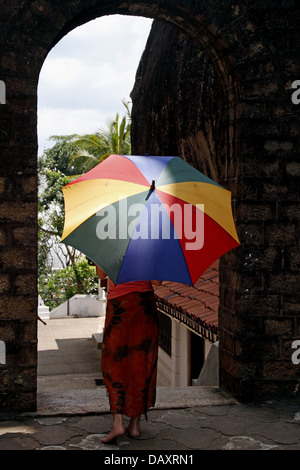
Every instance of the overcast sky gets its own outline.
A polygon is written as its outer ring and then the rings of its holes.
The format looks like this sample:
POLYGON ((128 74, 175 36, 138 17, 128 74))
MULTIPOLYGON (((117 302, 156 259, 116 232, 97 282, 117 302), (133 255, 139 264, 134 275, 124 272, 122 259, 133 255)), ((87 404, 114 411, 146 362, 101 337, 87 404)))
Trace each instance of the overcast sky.
POLYGON ((40 74, 38 93, 38 122, 39 156, 47 148, 53 145, 48 139, 52 135, 61 135, 93 133, 105 126, 107 121, 118 112, 121 116, 126 115, 126 110, 122 103, 122 99, 129 99, 134 83, 136 70, 150 31, 152 19, 115 15, 101 17, 75 29, 61 40, 50 52, 45 61, 40 74))

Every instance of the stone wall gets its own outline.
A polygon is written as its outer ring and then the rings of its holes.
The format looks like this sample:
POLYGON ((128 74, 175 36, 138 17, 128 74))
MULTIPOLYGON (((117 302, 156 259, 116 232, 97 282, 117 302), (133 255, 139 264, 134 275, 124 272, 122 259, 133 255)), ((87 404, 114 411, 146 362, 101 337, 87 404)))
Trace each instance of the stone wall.
POLYGON ((1 54, 2 73, 0 77, 6 81, 6 104, 0 106, 0 147, 1 151, 0 164, 0 331, 0 338, 5 344, 7 363, 0 365, 0 410, 35 409, 36 405, 37 361, 37 172, 36 168, 37 152, 36 123, 36 78, 32 79, 33 72, 28 67, 25 71, 21 59, 12 57, 17 53, 14 49, 11 53, 1 54))
POLYGON ((242 246, 222 258, 220 274, 221 282, 219 324, 220 336, 220 386, 243 400, 259 399, 274 396, 297 396, 300 366, 292 362, 293 343, 300 335, 299 311, 299 187, 300 165, 297 150, 300 141, 296 129, 299 124, 298 108, 291 101, 293 79, 297 78, 296 46, 293 40, 296 24, 288 8, 279 9, 253 5, 244 24, 243 36, 248 35, 248 52, 240 34, 240 47, 246 56, 239 55, 235 72, 239 71, 236 83, 240 86, 239 105, 234 113, 234 102, 229 106, 222 80, 209 57, 202 54, 202 49, 173 27, 158 21, 154 23, 145 52, 140 63, 132 93, 133 107, 133 153, 146 154, 178 155, 233 192, 233 207, 242 246))
POLYGON ((132 113, 133 120, 132 131, 133 154, 164 155, 179 155, 201 171, 216 180, 226 179, 226 175, 222 163, 226 157, 226 150, 224 140, 226 133, 226 119, 225 104, 222 93, 222 89, 215 77, 214 71, 200 48, 195 45, 182 33, 169 24, 157 20, 153 24, 146 48, 137 71, 135 83, 131 96, 133 104, 132 113))
MULTIPOLYGON (((233 192, 234 210, 242 247, 222 258, 220 274, 221 285, 220 306, 220 386, 243 400, 285 395, 293 396, 299 381, 300 368, 291 361, 291 343, 300 337, 299 312, 300 300, 298 290, 300 273, 299 246, 299 158, 297 153, 299 121, 298 107, 291 102, 292 82, 300 78, 298 56, 299 11, 294 1, 266 0, 233 3, 229 0, 138 1, 102 0, 11 0, 1 2, 0 17, 0 325, 0 340, 6 345, 5 364, 0 364, 0 410, 34 410, 37 402, 36 378, 37 366, 37 178, 36 169, 37 147, 37 88, 39 73, 47 54, 60 39, 75 27, 99 16, 118 13, 146 16, 169 22, 193 41, 197 61, 201 60, 199 74, 190 74, 184 63, 184 38, 174 39, 175 52, 174 65, 176 74, 171 75, 172 64, 163 63, 160 71, 174 95, 159 92, 164 88, 160 82, 152 88, 157 101, 156 110, 164 102, 163 121, 160 112, 143 118, 145 141, 140 152, 179 153, 196 166, 216 178, 233 192), (200 99, 206 111, 199 114, 196 103, 200 99), (187 99, 191 89, 196 94, 187 99)), ((145 80, 144 93, 148 93, 149 81, 145 80)))

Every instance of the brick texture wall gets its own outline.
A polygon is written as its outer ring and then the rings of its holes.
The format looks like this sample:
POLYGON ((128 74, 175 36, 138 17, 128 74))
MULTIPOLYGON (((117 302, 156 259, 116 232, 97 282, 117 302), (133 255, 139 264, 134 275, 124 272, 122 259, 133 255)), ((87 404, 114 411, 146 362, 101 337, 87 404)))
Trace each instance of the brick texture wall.
MULTIPOLYGON (((176 94, 159 95, 160 82, 153 89, 157 99, 156 110, 145 107, 151 116, 151 125, 144 116, 144 131, 149 142, 155 142, 157 153, 177 150, 189 161, 217 178, 233 192, 234 210, 242 247, 225 256, 221 261, 220 331, 221 387, 243 400, 249 400, 284 395, 295 396, 300 376, 300 366, 291 362, 292 341, 300 338, 298 285, 300 280, 299 231, 300 206, 299 201, 299 110, 291 99, 293 81, 300 79, 298 46, 299 12, 294 1, 270 0, 234 3, 228 0, 197 2, 191 0, 163 2, 157 1, 82 0, 50 0, 2 2, 0 16, 0 326, 0 341, 5 342, 6 362, 0 365, 0 410, 34 410, 37 405, 37 180, 36 168, 37 148, 37 88, 39 73, 48 52, 66 34, 75 27, 101 15, 118 13, 142 15, 169 21, 192 40, 197 53, 203 53, 201 74, 191 74, 184 67, 182 48, 177 48, 179 87, 176 94), (205 104, 204 116, 197 107, 196 102, 205 104), (177 113, 175 122, 168 110, 177 113), (190 100, 190 89, 196 94, 190 100)), ((177 77, 168 74, 162 65, 171 90, 177 77)), ((135 108, 141 97, 135 96, 135 108)))

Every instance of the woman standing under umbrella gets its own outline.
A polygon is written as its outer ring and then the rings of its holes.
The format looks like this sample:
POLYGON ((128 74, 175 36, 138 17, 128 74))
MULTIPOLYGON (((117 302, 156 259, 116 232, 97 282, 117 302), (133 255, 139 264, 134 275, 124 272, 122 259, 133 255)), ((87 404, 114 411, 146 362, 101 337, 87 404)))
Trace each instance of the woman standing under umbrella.
MULTIPOLYGON (((149 408, 154 406, 156 395, 156 384, 158 349, 158 317, 153 289, 150 281, 130 282, 114 286, 110 280, 107 298, 107 308, 101 356, 102 371, 104 382, 108 392, 113 421, 112 429, 102 442, 107 443, 124 434, 123 419, 123 414, 131 418, 126 430, 131 437, 138 437, 140 433, 140 418, 142 414, 146 414, 149 408)), ((102 281, 106 276, 103 270, 96 266, 98 276, 102 281)), ((151 281, 159 285, 161 281, 151 281)))

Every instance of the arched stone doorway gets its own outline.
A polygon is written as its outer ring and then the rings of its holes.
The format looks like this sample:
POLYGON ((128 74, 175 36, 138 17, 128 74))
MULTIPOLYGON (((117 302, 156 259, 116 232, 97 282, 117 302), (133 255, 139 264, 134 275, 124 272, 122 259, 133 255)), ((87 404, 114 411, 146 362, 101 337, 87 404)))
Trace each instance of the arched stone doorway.
MULTIPOLYGON (((2 410, 32 410, 36 408, 36 392, 37 252, 37 172, 36 167, 37 145, 37 85, 40 70, 48 52, 66 34, 77 26, 99 16, 118 13, 157 18, 169 22, 193 40, 210 62, 220 87, 221 105, 224 115, 224 149, 218 169, 221 182, 232 190, 235 203, 235 215, 242 246, 222 259, 220 274, 220 347, 222 357, 220 372, 220 386, 243 401, 285 395, 294 396, 300 373, 291 362, 291 343, 300 333, 297 286, 300 274, 297 246, 299 242, 299 195, 295 196, 296 178, 299 174, 296 158, 296 122, 289 118, 294 111, 288 90, 296 76, 288 77, 285 68, 279 64, 279 58, 296 73, 297 58, 295 50, 290 48, 296 28, 293 18, 295 7, 291 4, 276 8, 255 1, 250 5, 233 5, 230 1, 196 2, 189 0, 182 2, 141 1, 125 2, 114 0, 68 0, 58 3, 53 0, 43 0, 21 3, 13 0, 2 7, 3 21, 1 35, 0 79, 5 85, 5 100, 1 98, 0 119, 1 172, 0 179, 1 213, 0 249, 0 340, 4 341, 6 349, 6 365, 0 365, 0 406, 2 410), (281 198, 278 192, 278 184, 281 189, 281 198), (281 21, 283 17, 292 23, 281 21)), ((200 156, 210 165, 208 153, 200 156)))

